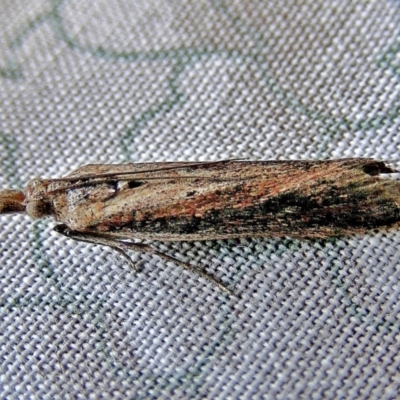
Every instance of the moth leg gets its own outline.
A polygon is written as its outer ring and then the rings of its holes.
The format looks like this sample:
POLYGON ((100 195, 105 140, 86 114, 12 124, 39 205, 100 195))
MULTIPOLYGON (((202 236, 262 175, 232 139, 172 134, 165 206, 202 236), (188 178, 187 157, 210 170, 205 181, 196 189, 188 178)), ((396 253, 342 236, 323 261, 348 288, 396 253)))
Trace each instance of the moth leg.
POLYGON ((72 230, 65 225, 61 224, 57 225, 53 229, 54 231, 74 240, 80 241, 88 243, 107 246, 111 248, 123 256, 129 263, 136 272, 140 271, 126 252, 128 248, 124 243, 105 237, 91 233, 80 232, 72 230))
POLYGON ((191 273, 196 274, 202 277, 216 286, 227 293, 232 294, 232 292, 220 282, 215 279, 214 277, 203 271, 187 263, 169 255, 158 251, 149 245, 144 243, 140 243, 122 242, 123 243, 130 248, 137 251, 151 253, 156 255, 163 260, 172 262, 175 264, 180 266, 191 273))
POLYGON ((106 234, 87 232, 81 232, 72 230, 65 225, 61 224, 54 227, 54 231, 64 235, 65 236, 75 240, 94 244, 98 244, 107 246, 115 250, 125 258, 136 271, 137 269, 132 260, 126 252, 129 249, 140 252, 145 252, 157 255, 157 256, 166 261, 169 261, 180 266, 190 272, 199 275, 219 288, 223 291, 232 294, 230 290, 212 276, 205 272, 189 264, 167 254, 160 252, 149 245, 144 243, 134 243, 116 239, 116 238, 106 234))

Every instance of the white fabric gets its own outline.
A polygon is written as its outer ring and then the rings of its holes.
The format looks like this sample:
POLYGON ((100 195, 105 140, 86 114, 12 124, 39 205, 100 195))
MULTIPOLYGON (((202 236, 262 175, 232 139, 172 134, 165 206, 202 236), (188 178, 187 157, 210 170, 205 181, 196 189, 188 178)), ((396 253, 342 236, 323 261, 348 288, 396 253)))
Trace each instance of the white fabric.
MULTIPOLYGON (((386 0, 354 1, 265 0, 237 1, 114 0, 110 1, 78 0, 0 0, 0 187, 21 189, 32 177, 60 177, 85 164, 175 160, 260 159, 314 159, 352 157, 397 160, 400 145, 399 126, 400 94, 399 71, 400 15, 399 2, 386 0)), ((400 232, 372 233, 358 237, 323 243, 283 239, 212 241, 204 243, 155 243, 157 248, 207 270, 233 288, 238 297, 230 299, 206 281, 152 255, 131 253, 144 270, 135 276, 123 258, 108 248, 75 242, 51 232, 52 221, 32 221, 23 216, 0 217, 0 397, 6 399, 302 399, 395 399, 399 394, 400 258, 400 232)))

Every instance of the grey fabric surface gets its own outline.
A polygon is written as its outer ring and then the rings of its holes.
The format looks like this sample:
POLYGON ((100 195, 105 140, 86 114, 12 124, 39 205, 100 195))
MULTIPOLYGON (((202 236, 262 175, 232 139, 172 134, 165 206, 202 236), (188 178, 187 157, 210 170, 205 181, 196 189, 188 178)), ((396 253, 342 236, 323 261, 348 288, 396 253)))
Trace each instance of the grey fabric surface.
MULTIPOLYGON (((231 158, 266 159, 315 159, 349 157, 399 158, 400 86, 399 80, 400 6, 399 1, 329 1, 287 0, 265 1, 81 0, 0 0, 0 187, 22 188, 33 177, 59 177, 84 164, 179 160, 213 160, 231 158)), ((144 270, 135 276, 123 258, 109 249, 71 241, 52 232, 52 221, 32 221, 23 216, 0 217, 0 399, 396 399, 399 391, 400 235, 398 231, 376 233, 323 243, 283 239, 212 241, 204 243, 155 243, 157 248, 200 267, 233 287, 238 298, 230 298, 202 279, 152 255, 132 253, 132 257, 144 270)))

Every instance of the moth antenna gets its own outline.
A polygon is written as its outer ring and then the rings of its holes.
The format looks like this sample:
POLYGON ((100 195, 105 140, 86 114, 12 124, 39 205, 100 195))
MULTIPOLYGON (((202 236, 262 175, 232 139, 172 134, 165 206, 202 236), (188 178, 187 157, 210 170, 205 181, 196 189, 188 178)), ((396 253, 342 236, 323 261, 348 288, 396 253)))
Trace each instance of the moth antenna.
POLYGON ((22 191, 14 190, 10 190, 0 190, 0 214, 21 213, 25 213, 26 209, 24 202, 26 197, 22 191))

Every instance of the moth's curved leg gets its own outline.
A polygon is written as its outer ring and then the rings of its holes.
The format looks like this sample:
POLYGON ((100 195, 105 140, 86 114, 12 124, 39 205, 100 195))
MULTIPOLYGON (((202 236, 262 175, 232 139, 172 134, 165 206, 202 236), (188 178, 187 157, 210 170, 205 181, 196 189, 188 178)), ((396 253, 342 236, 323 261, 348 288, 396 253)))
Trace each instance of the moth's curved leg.
POLYGON ((138 251, 151 253, 156 255, 165 261, 169 261, 175 264, 180 266, 190 272, 199 275, 208 281, 212 283, 222 290, 232 295, 232 292, 220 282, 210 275, 203 271, 187 263, 169 255, 158 251, 149 245, 144 243, 138 243, 122 242, 127 246, 132 249, 138 251))
POLYGON ((57 225, 53 228, 54 231, 74 240, 85 242, 98 245, 102 245, 107 246, 118 252, 120 254, 127 260, 136 273, 140 271, 140 270, 134 263, 130 257, 126 252, 128 248, 124 243, 104 237, 96 234, 90 233, 81 232, 72 230, 65 225, 61 224, 57 225))
POLYGON ((149 245, 144 243, 136 243, 128 242, 105 233, 103 234, 95 232, 81 232, 72 230, 63 224, 61 224, 54 227, 54 231, 72 239, 79 241, 107 246, 113 249, 123 256, 128 261, 135 271, 138 271, 132 260, 126 252, 128 249, 140 252, 145 252, 157 255, 157 256, 166 261, 172 262, 191 272, 199 275, 208 281, 212 283, 225 292, 232 294, 230 290, 212 276, 201 270, 187 263, 177 259, 164 253, 160 252, 149 245))

